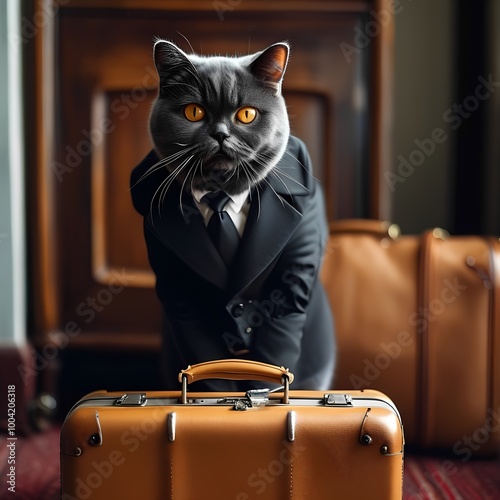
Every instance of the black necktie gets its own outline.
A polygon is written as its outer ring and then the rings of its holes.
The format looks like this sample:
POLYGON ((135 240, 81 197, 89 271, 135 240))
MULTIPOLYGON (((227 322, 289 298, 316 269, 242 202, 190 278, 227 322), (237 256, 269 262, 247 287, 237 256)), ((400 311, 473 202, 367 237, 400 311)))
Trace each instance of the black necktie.
POLYGON ((201 201, 207 204, 214 212, 209 221, 207 227, 208 232, 215 246, 219 252, 222 258, 228 267, 231 265, 239 243, 239 234, 231 218, 227 212, 223 210, 230 198, 226 193, 221 191, 216 193, 209 193, 203 197, 201 201))

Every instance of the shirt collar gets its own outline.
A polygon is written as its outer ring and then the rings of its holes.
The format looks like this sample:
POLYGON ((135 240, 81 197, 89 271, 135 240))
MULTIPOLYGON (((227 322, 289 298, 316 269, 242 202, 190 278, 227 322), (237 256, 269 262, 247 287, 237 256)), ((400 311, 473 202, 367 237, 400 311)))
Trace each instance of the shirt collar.
MULTIPOLYGON (((239 213, 248 197, 251 190, 247 190, 237 195, 228 195, 231 201, 230 202, 232 210, 236 213, 239 213)), ((204 203, 200 200, 210 191, 193 190, 192 193, 193 197, 198 204, 204 205, 204 203)))

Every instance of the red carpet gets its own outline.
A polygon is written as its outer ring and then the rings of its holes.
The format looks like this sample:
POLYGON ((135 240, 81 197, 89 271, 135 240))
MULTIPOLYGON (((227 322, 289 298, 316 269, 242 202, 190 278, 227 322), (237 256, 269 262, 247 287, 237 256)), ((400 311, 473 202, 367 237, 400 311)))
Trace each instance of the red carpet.
POLYGON ((5 434, 0 435, 0 474, 2 479, 0 483, 0 499, 25 500, 55 500, 59 498, 59 428, 54 428, 42 434, 34 434, 29 437, 18 437, 16 441, 8 441, 5 434), (12 457, 8 444, 13 442, 15 443, 15 494, 7 488, 10 488, 8 473, 11 466, 7 462, 12 457))
POLYGON ((407 455, 405 460, 404 495, 404 500, 432 500, 436 499, 451 500, 457 499, 464 500, 500 500, 500 459, 472 459, 465 463, 460 460, 447 457, 433 458, 422 456, 407 455))
MULTIPOLYGON (((443 458, 430 458, 425 456, 407 455, 405 461, 404 500, 442 500, 496 500, 500 499, 500 459, 469 460, 466 464, 457 459, 443 458)), ((18 437, 15 448, 16 473, 15 482, 15 493, 9 492, 8 476, 9 466, 8 461, 10 454, 7 438, 4 434, 0 435, 0 499, 25 500, 55 500, 59 498, 59 428, 54 428, 42 434, 34 434, 28 438, 18 437)))

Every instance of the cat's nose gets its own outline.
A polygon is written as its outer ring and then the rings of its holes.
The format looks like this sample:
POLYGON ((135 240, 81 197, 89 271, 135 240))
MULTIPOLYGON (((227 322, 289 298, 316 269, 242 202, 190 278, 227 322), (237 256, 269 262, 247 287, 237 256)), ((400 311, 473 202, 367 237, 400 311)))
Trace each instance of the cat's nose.
POLYGON ((226 124, 224 123, 218 123, 215 127, 214 132, 210 135, 218 141, 220 147, 221 145, 222 147, 223 141, 229 137, 229 132, 226 124))

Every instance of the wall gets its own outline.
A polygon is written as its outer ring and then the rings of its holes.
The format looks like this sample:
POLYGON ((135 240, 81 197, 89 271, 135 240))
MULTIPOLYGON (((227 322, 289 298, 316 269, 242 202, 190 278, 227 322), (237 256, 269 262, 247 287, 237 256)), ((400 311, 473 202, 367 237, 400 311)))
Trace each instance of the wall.
POLYGON ((403 233, 417 234, 430 227, 437 226, 450 229, 453 215, 451 202, 453 194, 452 171, 454 144, 454 134, 446 120, 450 118, 448 111, 455 102, 453 75, 455 71, 454 62, 454 5, 452 0, 400 0, 401 10, 395 16, 395 51, 394 110, 394 174, 398 177, 391 177, 393 197, 393 221, 400 225, 403 233))

